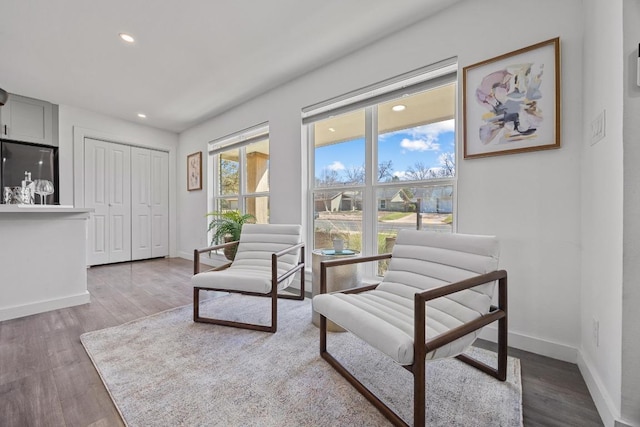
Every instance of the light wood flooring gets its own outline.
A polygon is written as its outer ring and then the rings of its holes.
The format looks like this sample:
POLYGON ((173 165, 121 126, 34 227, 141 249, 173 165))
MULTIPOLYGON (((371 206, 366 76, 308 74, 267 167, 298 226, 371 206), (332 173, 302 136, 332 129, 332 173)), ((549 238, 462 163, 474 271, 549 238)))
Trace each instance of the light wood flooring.
MULTIPOLYGON (((0 322, 0 426, 22 427, 33 426, 123 426, 120 417, 91 362, 78 338, 82 333, 117 325, 161 311, 191 303, 192 289, 189 285, 192 269, 192 262, 175 258, 152 260, 95 267, 88 269, 88 286, 91 297, 91 304, 53 311, 23 318, 0 322)), ((510 354, 521 359, 523 391, 523 414, 525 426, 602 426, 601 421, 576 365, 551 359, 511 348, 510 354)), ((479 346, 491 348, 492 343, 480 342, 479 346)))

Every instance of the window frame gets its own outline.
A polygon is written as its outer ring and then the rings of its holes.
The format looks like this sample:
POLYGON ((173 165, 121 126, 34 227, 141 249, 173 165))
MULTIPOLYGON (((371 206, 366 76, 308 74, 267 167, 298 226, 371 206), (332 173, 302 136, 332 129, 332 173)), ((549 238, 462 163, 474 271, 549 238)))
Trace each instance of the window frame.
POLYGON ((269 179, 268 191, 259 191, 249 192, 247 189, 247 147, 253 144, 265 141, 266 140, 270 148, 269 133, 269 124, 266 122, 220 138, 219 138, 208 143, 208 182, 207 207, 209 212, 218 210, 219 201, 237 198, 238 210, 243 214, 247 213, 247 199, 252 198, 265 197, 269 198, 271 189, 270 174, 269 179), (239 176, 238 180, 239 192, 236 194, 228 194, 222 195, 220 185, 220 154, 227 152, 232 150, 238 150, 238 172, 239 176))
MULTIPOLYGON (((329 101, 321 103, 315 115, 312 107, 303 110, 303 127, 307 130, 303 133, 307 140, 308 164, 307 210, 306 219, 308 224, 306 236, 309 248, 306 262, 311 266, 311 255, 313 251, 315 234, 314 226, 315 203, 315 194, 320 191, 334 191, 338 188, 342 191, 362 191, 362 241, 361 254, 366 255, 375 255, 378 250, 377 242, 378 228, 377 212, 381 209, 378 205, 377 191, 382 188, 391 188, 398 187, 398 182, 379 182, 377 178, 378 174, 378 105, 393 99, 401 99, 402 95, 413 95, 430 89, 448 84, 454 84, 454 105, 453 118, 455 122, 455 137, 454 141, 456 169, 453 177, 400 181, 403 186, 423 187, 428 186, 451 185, 453 190, 451 232, 457 232, 457 183, 459 172, 458 100, 457 62, 454 67, 449 64, 445 68, 450 71, 444 75, 438 68, 434 77, 428 78, 429 73, 433 73, 433 68, 417 78, 418 82, 411 85, 408 81, 417 79, 415 75, 406 80, 406 85, 403 80, 394 79, 394 87, 401 86, 401 95, 397 88, 385 93, 383 87, 372 90, 372 96, 364 98, 359 94, 356 101, 350 104, 346 98, 341 96, 334 111, 329 101), (334 115, 342 114, 364 108, 365 116, 365 178, 363 183, 334 186, 316 186, 315 177, 315 123, 334 115), (389 92, 397 97, 390 96, 389 92), (354 108, 349 109, 349 104, 354 108)), ((363 267, 365 277, 378 277, 376 263, 366 263, 363 267)))

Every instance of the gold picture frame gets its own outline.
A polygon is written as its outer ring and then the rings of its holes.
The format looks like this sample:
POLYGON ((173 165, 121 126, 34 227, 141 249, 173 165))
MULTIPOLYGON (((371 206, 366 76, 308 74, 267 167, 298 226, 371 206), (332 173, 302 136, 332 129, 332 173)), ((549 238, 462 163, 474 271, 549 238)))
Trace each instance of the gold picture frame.
POLYGON ((468 66, 463 68, 464 155, 466 159, 560 148, 560 38, 554 38, 468 66))
POLYGON ((202 190, 202 152, 197 152, 187 156, 187 191, 202 190))

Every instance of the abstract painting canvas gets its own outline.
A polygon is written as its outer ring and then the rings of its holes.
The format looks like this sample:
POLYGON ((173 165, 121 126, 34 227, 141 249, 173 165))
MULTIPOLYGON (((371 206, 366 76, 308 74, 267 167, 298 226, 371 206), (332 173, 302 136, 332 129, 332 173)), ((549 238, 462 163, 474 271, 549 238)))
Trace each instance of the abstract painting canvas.
POLYGON ((560 69, 559 37, 474 64, 463 68, 464 150, 464 159, 557 148, 560 147, 560 69))

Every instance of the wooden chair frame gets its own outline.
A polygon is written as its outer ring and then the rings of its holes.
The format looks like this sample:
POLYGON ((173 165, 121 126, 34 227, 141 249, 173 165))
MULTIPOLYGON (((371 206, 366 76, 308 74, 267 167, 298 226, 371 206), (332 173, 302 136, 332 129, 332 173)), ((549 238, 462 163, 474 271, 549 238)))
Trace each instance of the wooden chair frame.
MULTIPOLYGON (((415 294, 414 301, 414 363, 403 367, 414 375, 414 427, 425 427, 426 370, 425 363, 427 354, 432 351, 485 326, 498 320, 498 369, 494 368, 464 354, 458 355, 456 358, 502 381, 506 381, 507 367, 507 271, 498 270, 461 281, 415 294), (425 328, 426 302, 444 296, 490 282, 498 280, 498 307, 492 305, 490 311, 486 314, 427 341, 425 328)), ((320 315, 320 355, 381 412, 387 418, 396 426, 408 426, 408 424, 368 389, 327 351, 327 318, 320 315)), ((343 265, 384 260, 392 258, 391 254, 381 254, 372 256, 325 261, 321 262, 320 281, 320 293, 326 293, 327 268, 343 265)), ((339 293, 358 293, 374 289, 379 285, 375 284, 346 290, 339 293)))
MULTIPOLYGON (((304 270, 305 248, 304 243, 300 243, 272 254, 271 258, 272 274, 271 282, 272 282, 271 292, 265 294, 229 289, 205 287, 194 287, 193 294, 193 322, 208 323, 241 328, 275 333, 277 329, 277 298, 300 300, 304 300, 305 284, 304 270), (254 324, 204 317, 199 315, 200 290, 209 291, 218 291, 265 297, 271 297, 271 325, 266 325, 254 324), (278 294, 278 284, 298 272, 301 271, 300 280, 301 286, 299 295, 278 294), (281 275, 277 277, 277 266, 278 258, 297 249, 301 250, 298 264, 281 275)), ((238 240, 205 248, 194 250, 194 275, 200 273, 200 254, 240 244, 238 240)), ((220 271, 232 266, 232 261, 219 266, 205 271, 220 271)))

